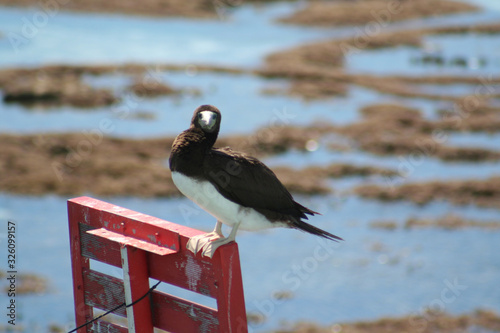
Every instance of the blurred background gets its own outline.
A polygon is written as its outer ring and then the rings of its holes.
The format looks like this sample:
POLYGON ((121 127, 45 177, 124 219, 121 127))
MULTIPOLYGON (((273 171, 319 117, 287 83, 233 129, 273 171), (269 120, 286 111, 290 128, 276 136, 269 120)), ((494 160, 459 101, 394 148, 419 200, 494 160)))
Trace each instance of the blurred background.
MULTIPOLYGON (((178 193, 171 180, 167 162, 174 137, 188 127, 193 110, 201 104, 214 104, 224 116, 218 144, 253 154, 271 167, 300 203, 323 214, 310 222, 343 238, 345 242, 329 243, 294 230, 276 229, 258 233, 239 232, 238 237, 249 324, 251 332, 459 332, 500 332, 500 103, 500 2, 489 0, 380 0, 336 1, 150 0, 146 1, 0 0, 0 196, 0 248, 7 248, 7 220, 17 222, 18 284, 16 332, 66 332, 74 327, 72 284, 66 209, 66 199, 86 195, 204 231, 212 230, 215 220, 178 193)), ((0 260, 0 305, 7 306, 7 258, 0 260)), ((0 331, 14 330, 2 315, 0 331)), ((108 273, 120 277, 122 272, 108 268, 108 273)))

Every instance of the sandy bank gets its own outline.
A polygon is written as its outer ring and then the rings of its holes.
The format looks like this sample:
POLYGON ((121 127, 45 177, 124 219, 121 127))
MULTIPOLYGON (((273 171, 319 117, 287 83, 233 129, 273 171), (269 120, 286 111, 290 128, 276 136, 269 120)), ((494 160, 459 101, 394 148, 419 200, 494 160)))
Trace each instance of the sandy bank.
MULTIPOLYGON (((319 98, 330 97, 345 93, 349 84, 354 84, 369 88, 380 92, 399 96, 421 98, 436 100, 455 100, 458 96, 430 93, 421 90, 417 84, 450 84, 459 83, 476 84, 479 79, 470 77, 432 76, 423 77, 370 75, 345 72, 343 67, 346 58, 351 54, 372 50, 404 46, 418 48, 423 47, 423 38, 428 35, 473 33, 480 34, 493 34, 500 33, 500 23, 480 25, 431 27, 408 30, 371 33, 366 33, 360 30, 351 37, 308 43, 289 49, 276 52, 267 56, 265 65, 256 72, 265 77, 277 77, 290 79, 290 87, 287 93, 308 98, 319 98)), ((453 59, 457 66, 466 66, 467 59, 453 59)), ((491 84, 500 82, 500 78, 491 78, 491 84)), ((445 63, 444 59, 440 58, 436 60, 445 63)), ((331 3, 321 3, 322 4, 331 5, 331 3)))
MULTIPOLYGON (((171 197, 180 195, 172 181, 167 162, 174 137, 138 140, 101 137, 91 134, 73 134, 18 135, 0 134, 0 191, 19 194, 38 195, 50 193, 61 195, 76 195, 87 193, 103 196, 171 197)), ((311 195, 328 193, 332 190, 324 183, 326 178, 353 176, 393 175, 394 171, 379 168, 356 166, 341 164, 335 164, 324 167, 310 167, 298 170, 283 166, 274 168, 277 175, 292 192, 311 195)), ((290 137, 283 136, 273 144, 256 137, 231 137, 221 138, 218 146, 226 146, 230 141, 232 147, 236 149, 247 147, 243 151, 252 151, 259 157, 292 149, 293 141, 288 141, 288 145, 283 145, 290 137)))
POLYGON ((409 183, 391 187, 369 184, 356 187, 353 191, 362 197, 384 201, 408 200, 418 204, 425 204, 435 200, 446 200, 457 205, 476 205, 482 207, 500 208, 500 177, 492 177, 487 179, 477 180, 434 181, 415 183, 409 183))
POLYGON ((490 230, 500 230, 500 221, 482 221, 470 219, 455 215, 446 215, 436 218, 417 218, 413 217, 406 220, 403 225, 399 225, 397 222, 388 220, 376 221, 370 223, 370 227, 379 229, 394 230, 400 228, 408 229, 427 228, 436 228, 450 230, 455 230, 467 228, 474 228, 490 230))
MULTIPOLYGON (((101 12, 127 14, 132 15, 163 16, 181 16, 201 18, 212 18, 216 17, 215 7, 211 1, 201 0, 186 1, 178 0, 147 0, 139 2, 127 0, 121 1, 86 0, 84 1, 56 1, 57 6, 57 10, 85 12, 101 12)), ((1 0, 0 4, 8 6, 39 6, 44 10, 48 12, 54 11, 54 2, 29 0, 1 0)))
POLYGON ((289 329, 285 329, 274 331, 277 333, 328 333, 332 332, 353 333, 400 333, 404 332, 411 333, 446 333, 469 332, 500 332, 500 316, 493 311, 483 310, 478 310, 469 314, 455 315, 439 312, 433 312, 429 311, 403 317, 391 318, 382 318, 377 320, 341 323, 334 324, 330 326, 324 327, 311 323, 300 323, 289 329))
POLYGON ((397 1, 377 0, 364 1, 343 1, 321 2, 312 1, 303 9, 298 11, 287 17, 281 18, 280 22, 303 25, 326 26, 361 25, 371 23, 387 24, 394 22, 424 17, 435 16, 472 11, 479 9, 472 5, 456 1, 442 0, 397 1))

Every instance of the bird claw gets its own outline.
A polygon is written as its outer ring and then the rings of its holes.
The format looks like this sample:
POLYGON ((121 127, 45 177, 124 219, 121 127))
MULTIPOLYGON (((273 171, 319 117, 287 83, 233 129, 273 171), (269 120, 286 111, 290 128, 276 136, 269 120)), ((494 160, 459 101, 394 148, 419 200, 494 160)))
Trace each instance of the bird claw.
POLYGON ((208 257, 212 258, 215 253, 216 250, 221 246, 229 243, 234 240, 227 238, 221 238, 212 241, 204 245, 202 255, 208 257))
POLYGON ((186 248, 195 254, 202 250, 202 256, 213 258, 213 254, 214 255, 217 248, 230 242, 234 240, 228 238, 224 238, 220 235, 212 232, 213 233, 204 234, 196 236, 191 237, 188 241, 186 248))
MULTIPOLYGON (((218 234, 214 232, 204 234, 191 237, 188 241, 186 247, 189 250, 195 254, 197 254, 199 251, 204 250, 203 253, 205 253, 205 249, 211 245, 213 240, 214 242, 224 236, 218 234)), ((214 252, 215 252, 216 247, 211 254, 210 257, 212 257, 214 252)), ((208 256, 210 255, 205 255, 208 256)))

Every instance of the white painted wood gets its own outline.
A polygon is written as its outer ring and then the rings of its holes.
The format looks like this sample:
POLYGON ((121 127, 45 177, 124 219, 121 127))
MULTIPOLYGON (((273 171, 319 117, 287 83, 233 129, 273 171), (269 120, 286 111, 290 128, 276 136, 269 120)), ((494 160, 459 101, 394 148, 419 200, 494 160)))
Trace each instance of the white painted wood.
MULTIPOLYGON (((125 302, 127 305, 132 303, 131 281, 130 276, 129 261, 128 257, 127 246, 122 246, 121 249, 122 266, 125 297, 125 302)), ((131 306, 126 308, 128 327, 129 333, 136 333, 135 327, 134 316, 133 310, 135 307, 131 306)))

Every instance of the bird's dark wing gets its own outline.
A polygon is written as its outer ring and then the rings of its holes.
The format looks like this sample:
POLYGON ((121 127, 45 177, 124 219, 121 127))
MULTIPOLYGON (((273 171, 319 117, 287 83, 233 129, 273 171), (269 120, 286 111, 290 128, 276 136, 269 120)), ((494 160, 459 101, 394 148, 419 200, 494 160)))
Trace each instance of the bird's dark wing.
POLYGON ((205 176, 225 198, 243 206, 253 208, 268 218, 271 222, 276 221, 285 222, 291 227, 335 241, 343 239, 339 237, 305 222, 301 219, 307 219, 307 215, 319 214, 295 202, 291 195, 270 169, 257 159, 241 153, 235 152, 228 148, 212 149, 209 153, 213 156, 204 159, 204 172, 205 176))
POLYGON ((242 206, 254 208, 258 210, 266 210, 285 215, 291 215, 296 218, 305 217, 304 213, 293 199, 289 192, 270 169, 257 159, 244 154, 232 151, 230 148, 212 149, 209 153, 213 156, 204 159, 204 169, 205 175, 224 197, 242 206))

